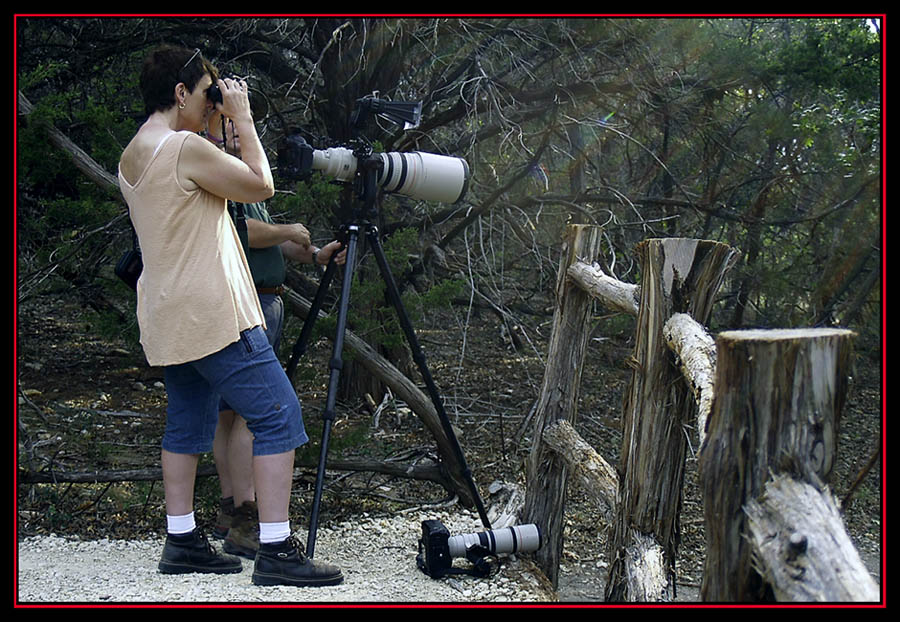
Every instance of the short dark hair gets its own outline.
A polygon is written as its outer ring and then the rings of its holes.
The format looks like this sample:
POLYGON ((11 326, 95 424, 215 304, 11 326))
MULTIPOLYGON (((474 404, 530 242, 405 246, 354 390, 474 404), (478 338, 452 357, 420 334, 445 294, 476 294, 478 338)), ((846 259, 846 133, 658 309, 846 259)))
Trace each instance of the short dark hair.
POLYGON ((218 71, 199 51, 171 45, 164 45, 153 50, 144 61, 140 78, 140 87, 145 107, 145 111, 148 116, 157 111, 163 111, 175 104, 174 90, 176 84, 183 82, 191 92, 203 76, 208 73, 215 81, 218 76, 218 71))

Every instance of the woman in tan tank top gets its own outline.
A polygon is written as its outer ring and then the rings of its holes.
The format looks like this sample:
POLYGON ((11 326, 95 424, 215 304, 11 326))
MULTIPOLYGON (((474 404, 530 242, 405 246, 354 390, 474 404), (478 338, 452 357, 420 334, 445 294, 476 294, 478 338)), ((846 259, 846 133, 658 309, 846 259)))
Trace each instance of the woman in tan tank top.
POLYGON ((253 582, 262 584, 327 585, 342 582, 341 569, 308 559, 291 533, 288 516, 295 448, 307 440, 296 394, 261 330, 262 314, 236 232, 225 208, 225 199, 247 203, 266 200, 274 194, 273 176, 252 120, 245 81, 218 78, 216 70, 198 52, 168 46, 154 51, 145 63, 140 81, 148 118, 121 155, 118 175, 145 258, 145 268, 138 285, 138 318, 148 363, 164 367, 169 402, 162 454, 168 533, 159 568, 164 573, 204 572, 227 573, 242 571, 241 560, 218 553, 196 526, 193 514, 193 495, 199 453, 211 451, 218 393, 254 412, 243 413, 255 435, 253 467, 260 522, 260 550, 255 563, 253 582), (215 82, 223 97, 214 107, 232 122, 241 139, 242 159, 225 154, 198 135, 214 106, 206 94, 215 82), (243 388, 239 373, 261 380, 249 395, 243 388))

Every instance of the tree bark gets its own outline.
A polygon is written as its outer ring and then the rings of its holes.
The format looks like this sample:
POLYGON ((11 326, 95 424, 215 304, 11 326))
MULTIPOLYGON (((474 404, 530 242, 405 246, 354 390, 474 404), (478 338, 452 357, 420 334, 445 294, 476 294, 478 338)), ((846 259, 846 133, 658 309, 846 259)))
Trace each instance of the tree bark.
POLYGON ((545 372, 535 417, 535 430, 526 468, 527 488, 522 521, 538 525, 545 537, 544 543, 535 555, 538 564, 554 587, 558 586, 559 568, 563 543, 563 525, 566 495, 567 469, 564 461, 543 442, 543 430, 553 422, 564 420, 574 424, 581 377, 581 369, 587 346, 591 304, 591 296, 569 281, 567 274, 568 267, 578 260, 592 261, 599 251, 601 228, 579 225, 570 225, 566 229, 562 256, 556 284, 557 308, 555 313, 545 372))
POLYGON ((708 241, 669 238, 648 240, 638 245, 642 274, 641 295, 636 330, 636 342, 631 362, 634 369, 630 385, 626 391, 623 419, 623 442, 619 468, 620 478, 618 512, 609 546, 611 564, 606 590, 607 601, 668 601, 675 597, 675 559, 680 530, 679 522, 687 441, 686 427, 695 415, 696 406, 663 336, 663 325, 675 313, 688 313, 703 325, 708 321, 715 296, 736 255, 735 251, 726 245, 708 241), (649 543, 636 541, 636 534, 647 536, 660 550, 650 556, 663 555, 665 572, 656 574, 653 587, 629 575, 628 551, 632 549, 649 550, 649 543), (634 593, 629 586, 643 584, 640 593, 634 593))
POLYGON ((759 501, 751 498, 746 505, 748 536, 753 551, 752 560, 754 569, 772 589, 775 599, 782 602, 878 602, 880 590, 864 565, 843 524, 837 502, 827 490, 821 492, 811 485, 780 474, 767 483, 759 501))
POLYGON ((707 553, 701 596, 704 601, 745 602, 766 599, 766 586, 752 567, 745 505, 760 496, 771 474, 785 474, 823 489, 834 467, 838 423, 847 388, 847 370, 853 333, 842 329, 813 329, 727 331, 717 337, 716 393, 708 426, 708 438, 699 460, 700 485, 703 492, 706 519, 707 553))

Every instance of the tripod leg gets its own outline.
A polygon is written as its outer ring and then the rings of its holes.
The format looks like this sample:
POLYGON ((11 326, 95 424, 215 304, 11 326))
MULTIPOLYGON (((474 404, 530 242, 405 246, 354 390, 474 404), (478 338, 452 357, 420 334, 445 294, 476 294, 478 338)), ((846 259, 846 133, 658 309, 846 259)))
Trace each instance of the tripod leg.
POLYGON ((348 228, 348 237, 346 263, 337 321, 337 326, 333 346, 333 352, 330 364, 330 376, 325 408, 322 416, 323 422, 323 430, 315 489, 307 541, 306 553, 309 558, 313 558, 318 521, 319 508, 323 489, 326 461, 331 429, 335 416, 335 408, 340 372, 343 366, 342 355, 354 265, 356 258, 359 230, 358 226, 352 226, 348 228))
POLYGON ((322 278, 298 339, 293 348, 291 356, 289 360, 286 373, 292 384, 298 362, 307 349, 308 343, 311 336, 314 325, 323 304, 329 285, 334 273, 336 265, 333 260, 330 261, 322 278))
POLYGON ((388 296, 397 313, 400 324, 410 346, 413 358, 420 371, 431 399, 434 404, 446 436, 451 442, 456 459, 469 486, 479 515, 485 528, 490 529, 490 523, 462 451, 443 406, 442 400, 428 368, 424 354, 420 346, 416 335, 402 302, 398 288, 392 274, 378 236, 377 228, 371 227, 367 230, 367 237, 378 264, 387 289, 388 296))

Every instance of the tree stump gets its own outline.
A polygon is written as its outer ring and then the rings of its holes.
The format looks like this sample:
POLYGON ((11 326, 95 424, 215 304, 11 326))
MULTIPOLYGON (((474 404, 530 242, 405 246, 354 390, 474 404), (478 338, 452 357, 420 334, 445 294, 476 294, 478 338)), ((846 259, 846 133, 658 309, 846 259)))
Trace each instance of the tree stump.
POLYGON ((638 245, 642 271, 634 353, 631 362, 634 372, 625 396, 618 509, 609 544, 610 571, 606 589, 607 601, 670 601, 675 595, 674 574, 687 440, 686 427, 696 414, 696 406, 690 389, 677 366, 663 334, 664 323, 675 313, 687 313, 702 325, 708 322, 715 296, 737 253, 729 246, 711 241, 671 238, 648 240, 638 245), (662 559, 664 563, 629 563, 636 559, 645 561, 662 559), (656 573, 639 578, 628 575, 635 572, 656 573))
POLYGON ((811 329, 729 331, 718 334, 715 391, 706 444, 699 461, 700 482, 704 497, 707 541, 707 554, 701 595, 704 601, 747 602, 769 599, 763 582, 752 567, 745 506, 758 498, 771 474, 785 474, 823 489, 833 470, 838 422, 847 391, 847 373, 853 333, 845 329, 811 329))
POLYGON ((544 428, 560 419, 574 424, 581 377, 581 370, 588 343, 592 300, 589 295, 570 281, 567 275, 568 268, 577 261, 592 262, 599 252, 602 229, 594 226, 570 225, 566 229, 562 256, 556 284, 557 308, 555 312, 544 377, 535 415, 535 430, 526 469, 527 489, 522 522, 536 524, 542 531, 544 543, 535 554, 535 560, 555 589, 558 585, 559 565, 562 552, 567 473, 564 460, 542 441, 544 428))

